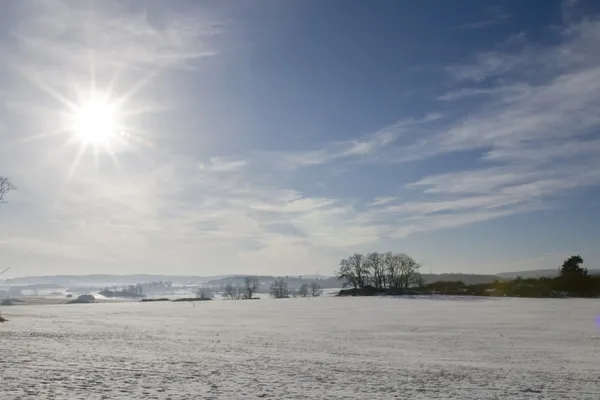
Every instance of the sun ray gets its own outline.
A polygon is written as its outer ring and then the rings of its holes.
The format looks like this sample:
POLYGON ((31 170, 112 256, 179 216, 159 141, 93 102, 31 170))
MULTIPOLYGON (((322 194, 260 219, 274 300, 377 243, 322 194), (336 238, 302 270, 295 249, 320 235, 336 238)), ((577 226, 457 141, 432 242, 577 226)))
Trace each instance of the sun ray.
POLYGON ((89 86, 89 92, 91 96, 95 96, 96 86, 96 74, 95 65, 94 54, 93 50, 90 49, 88 52, 89 70, 90 77, 89 86))
POLYGON ((131 99, 141 89, 148 84, 158 76, 158 72, 154 71, 149 73, 144 77, 137 82, 116 101, 116 105, 119 107, 131 99))
POLYGON ((115 153, 109 150, 107 151, 113 162, 113 164, 120 172, 122 169, 122 168, 117 156, 116 157, 115 153))
MULTIPOLYGON (((91 49, 87 53, 87 80, 78 80, 76 72, 66 77, 61 91, 54 81, 46 80, 43 74, 30 69, 16 71, 41 92, 62 106, 57 109, 45 108, 35 111, 45 126, 42 130, 15 140, 21 143, 64 136, 64 142, 53 155, 63 157, 67 148, 72 147, 76 151, 68 169, 69 180, 75 175, 78 169, 87 166, 83 158, 88 152, 90 159, 89 167, 94 166, 97 172, 104 164, 101 157, 109 156, 116 168, 123 169, 118 155, 125 150, 140 154, 141 149, 154 147, 152 138, 155 134, 147 131, 134 122, 146 115, 164 109, 163 105, 133 101, 161 73, 160 68, 140 74, 133 80, 133 84, 122 86, 126 69, 117 67, 112 74, 105 75, 106 70, 97 69, 96 55, 91 49), (108 82, 101 82, 104 78, 109 78, 108 82)), ((31 114, 31 108, 26 111, 31 114)))
POLYGON ((23 77, 30 82, 39 89, 51 97, 59 102, 70 110, 73 110, 77 108, 77 104, 70 100, 57 90, 49 85, 45 83, 38 77, 24 71, 16 71, 23 77))
POLYGON ((77 154, 73 162, 69 171, 68 178, 71 179, 74 175, 77 168, 82 157, 86 150, 87 145, 86 144, 82 142, 79 147, 77 154))
POLYGON ((99 168, 99 155, 98 148, 96 145, 93 149, 93 154, 95 171, 98 172, 99 168))
POLYGON ((33 141, 40 140, 52 137, 61 136, 70 131, 66 128, 60 128, 55 130, 46 132, 39 133, 37 134, 24 137, 13 140, 14 143, 28 143, 33 141))
POLYGON ((113 96, 113 92, 115 88, 123 70, 123 68, 121 67, 117 69, 117 70, 112 76, 109 83, 108 83, 106 91, 107 95, 112 97, 113 96))

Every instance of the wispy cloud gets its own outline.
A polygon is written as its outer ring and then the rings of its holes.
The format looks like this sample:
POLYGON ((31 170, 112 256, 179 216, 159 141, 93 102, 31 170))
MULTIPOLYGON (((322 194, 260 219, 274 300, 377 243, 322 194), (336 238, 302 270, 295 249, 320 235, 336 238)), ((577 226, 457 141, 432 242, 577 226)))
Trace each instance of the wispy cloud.
MULTIPOLYGON (((410 190, 422 189, 425 200, 388 206, 388 212, 407 214, 419 219, 426 218, 425 226, 436 227, 455 226, 483 219, 488 219, 549 207, 548 201, 562 196, 570 190, 600 184, 599 161, 594 155, 598 150, 597 130, 600 126, 600 86, 600 59, 596 56, 599 44, 590 37, 597 37, 600 27, 599 19, 588 19, 564 26, 560 43, 551 47, 538 47, 527 41, 520 41, 519 50, 511 49, 475 56, 474 62, 448 70, 456 79, 487 83, 485 89, 464 87, 440 98, 447 101, 467 100, 473 96, 487 96, 479 107, 443 130, 436 132, 427 140, 410 148, 411 153, 420 154, 425 158, 469 150, 479 150, 482 155, 478 164, 466 170, 429 176, 409 185, 410 190)), ((401 232, 407 233, 411 229, 404 227, 401 232)))
POLYGON ((200 163, 199 166, 201 169, 205 169, 210 171, 219 172, 235 171, 246 167, 248 163, 247 160, 235 159, 225 159, 217 157, 212 157, 207 164, 200 163))
MULTIPOLYGON (((149 15, 147 10, 130 11, 117 1, 110 0, 101 2, 90 8, 90 3, 64 0, 38 0, 32 3, 23 4, 23 13, 29 16, 19 24, 13 35, 19 46, 19 61, 29 60, 31 65, 36 60, 59 60, 69 67, 71 74, 79 68, 87 69, 91 64, 100 71, 107 69, 115 70, 130 69, 144 72, 149 68, 191 67, 190 61, 215 53, 206 46, 206 39, 218 32, 218 25, 208 19, 204 21, 198 20, 203 16, 196 14, 192 17, 167 12, 160 15, 149 15)), ((50 71, 56 73, 60 71, 49 67, 50 71)), ((23 68, 23 65, 14 65, 15 68, 23 68)))
MULTIPOLYGON (((547 209, 571 190, 600 184, 600 163, 595 155, 600 148, 595 133, 600 126, 600 73, 599 42, 593 39, 600 31, 600 20, 589 18, 578 22, 568 22, 563 28, 557 44, 553 46, 538 46, 519 35, 498 46, 497 50, 476 55, 471 62, 447 70, 462 86, 437 98, 446 102, 471 101, 470 113, 461 117, 453 116, 417 131, 414 126, 400 123, 401 129, 392 128, 381 132, 395 132, 385 144, 364 146, 367 150, 354 156, 369 155, 369 160, 392 162, 406 162, 430 159, 463 151, 479 151, 481 155, 476 164, 464 170, 427 176, 407 185, 408 193, 400 200, 392 196, 375 199, 361 216, 373 226, 386 220, 379 234, 403 237, 412 233, 448 228, 521 213, 547 209), (410 127, 411 135, 406 135, 405 127, 410 127)), ((342 157, 350 157, 351 141, 343 147, 330 146, 319 152, 313 163, 329 163, 342 157)), ((302 154, 299 159, 308 159, 317 153, 302 154)), ((370 143, 378 144, 377 136, 370 136, 370 143)))
POLYGON ((320 165, 333 162, 338 160, 361 159, 365 160, 376 161, 383 151, 393 146, 397 141, 420 125, 424 125, 438 120, 444 117, 439 113, 431 113, 420 119, 412 119, 402 120, 392 125, 386 127, 376 132, 365 135, 358 139, 333 143, 327 143, 321 149, 298 153, 283 154, 283 164, 286 165, 296 167, 320 165))
MULTIPOLYGON (((77 173, 70 175, 70 150, 54 151, 50 144, 21 146, 15 153, 15 144, 0 147, 0 163, 20 185, 13 200, 15 211, 2 220, 11 237, 0 241, 0 246, 26 258, 13 258, 25 266, 51 259, 54 266, 71 260, 69 265, 118 263, 137 270, 178 264, 182 270, 203 273, 203 264, 211 270, 261 272, 267 262, 279 273, 305 270, 317 258, 328 272, 339 256, 359 247, 424 232, 453 228, 487 220, 549 208, 571 190, 600 184, 600 142, 596 134, 600 124, 600 20, 590 18, 576 22, 567 21, 554 45, 536 45, 521 34, 460 64, 445 68, 452 89, 432 97, 432 110, 353 139, 315 145, 308 151, 288 150, 262 158, 248 154, 198 157, 169 145, 169 140, 119 157, 119 167, 106 159, 95 162, 92 156, 81 161, 77 173), (316 192, 292 179, 304 169, 324 175, 335 169, 364 167, 361 162, 373 164, 385 174, 400 177, 383 192, 359 181, 365 188, 340 194, 328 189, 327 181, 316 192), (443 170, 438 158, 468 152, 471 158, 448 172, 443 170), (397 173, 414 161, 429 163, 425 176, 412 169, 410 182, 397 173), (452 104, 468 105, 468 113, 461 107, 452 108, 452 104)), ((177 71, 192 69, 215 51, 207 44, 218 30, 206 15, 155 14, 124 8, 120 2, 97 2, 99 10, 92 12, 78 2, 43 0, 26 10, 29 16, 20 26, 13 42, 3 45, 4 60, 35 84, 28 92, 28 108, 47 107, 57 93, 68 92, 70 83, 94 78, 109 85, 114 81, 135 83, 127 86, 132 93, 177 71)), ((16 139, 22 130, 1 130, 2 139, 16 139)), ((12 101, 21 100, 22 90, 7 89, 12 101)), ((487 26, 484 20, 470 30, 487 26)), ((53 122, 43 117, 43 125, 53 122)))

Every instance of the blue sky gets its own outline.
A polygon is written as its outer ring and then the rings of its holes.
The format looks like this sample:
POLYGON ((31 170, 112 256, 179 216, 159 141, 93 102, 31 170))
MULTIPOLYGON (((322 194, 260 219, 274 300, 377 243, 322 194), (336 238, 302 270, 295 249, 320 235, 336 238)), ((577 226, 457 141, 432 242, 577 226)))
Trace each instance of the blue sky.
POLYGON ((204 2, 200 1, 7 1, 0 20, 0 116, 0 175, 10 176, 19 190, 10 193, 0 207, 2 264, 12 267, 11 274, 160 273, 211 275, 224 273, 331 274, 341 259, 354 252, 387 251, 407 252, 422 263, 426 271, 483 273, 555 267, 571 253, 580 253, 590 268, 599 257, 600 134, 600 4, 592 1, 273 1, 204 2), (119 133, 92 144, 80 130, 65 122, 78 116, 94 90, 111 108, 119 133))

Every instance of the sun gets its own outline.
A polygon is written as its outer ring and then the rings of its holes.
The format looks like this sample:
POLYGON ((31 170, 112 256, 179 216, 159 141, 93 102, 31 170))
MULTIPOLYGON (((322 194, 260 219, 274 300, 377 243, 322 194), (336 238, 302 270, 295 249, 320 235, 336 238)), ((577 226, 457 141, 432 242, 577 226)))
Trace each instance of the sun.
POLYGON ((111 103, 109 99, 105 97, 95 96, 84 101, 73 109, 71 118, 72 120, 72 133, 81 141, 84 146, 104 147, 108 149, 120 135, 120 131, 119 110, 115 103, 111 103))
POLYGON ((43 114, 48 116, 46 130, 23 138, 24 141, 52 139, 59 136, 66 139, 57 152, 75 153, 68 176, 73 177, 83 160, 83 169, 92 164, 83 157, 91 156, 96 171, 105 164, 105 157, 112 159, 113 164, 118 170, 122 168, 119 157, 122 153, 131 152, 138 154, 142 148, 153 147, 152 133, 144 128, 143 119, 146 114, 162 109, 161 107, 153 106, 150 101, 139 98, 139 92, 143 89, 158 75, 151 71, 124 87, 119 83, 120 72, 116 71, 110 79, 98 86, 95 73, 96 67, 91 63, 89 80, 68 80, 63 87, 54 87, 51 83, 31 78, 34 85, 59 104, 60 108, 42 108, 43 114))

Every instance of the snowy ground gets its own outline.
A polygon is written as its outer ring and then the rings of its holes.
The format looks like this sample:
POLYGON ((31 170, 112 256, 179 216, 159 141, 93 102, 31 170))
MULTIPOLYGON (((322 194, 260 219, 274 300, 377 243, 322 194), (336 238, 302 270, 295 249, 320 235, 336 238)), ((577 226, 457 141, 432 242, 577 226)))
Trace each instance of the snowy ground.
POLYGON ((594 319, 600 314, 600 300, 455 299, 361 298, 324 298, 245 301, 217 301, 197 303, 112 303, 80 305, 17 306, 4 308, 3 313, 10 321, 0 326, 0 399, 312 399, 600 399, 600 331, 594 319))

